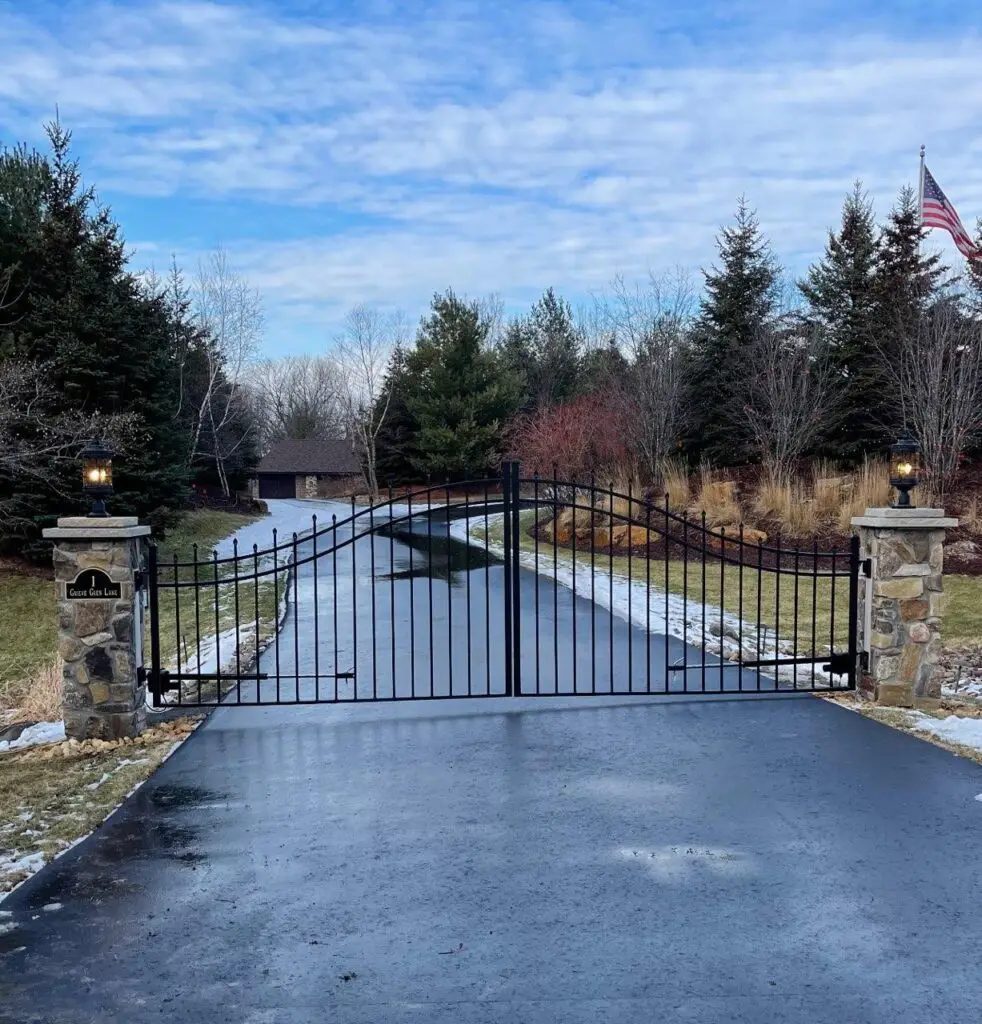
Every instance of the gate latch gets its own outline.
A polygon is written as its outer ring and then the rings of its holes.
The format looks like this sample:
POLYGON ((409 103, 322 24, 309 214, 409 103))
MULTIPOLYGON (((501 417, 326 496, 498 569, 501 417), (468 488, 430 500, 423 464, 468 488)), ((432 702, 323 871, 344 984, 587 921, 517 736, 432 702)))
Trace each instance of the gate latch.
POLYGON ((830 662, 822 665, 822 670, 832 675, 848 675, 852 662, 853 656, 847 653, 833 653, 830 658, 830 662))

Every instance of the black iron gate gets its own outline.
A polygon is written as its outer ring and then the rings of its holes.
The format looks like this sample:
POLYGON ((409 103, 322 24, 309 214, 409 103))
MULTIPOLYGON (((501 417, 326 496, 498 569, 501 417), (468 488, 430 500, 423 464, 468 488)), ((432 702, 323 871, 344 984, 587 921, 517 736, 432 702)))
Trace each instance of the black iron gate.
POLYGON ((150 611, 148 687, 155 705, 296 704, 492 697, 823 691, 854 688, 857 658, 858 540, 842 551, 788 547, 740 527, 716 527, 663 499, 586 482, 520 476, 517 463, 506 463, 500 478, 425 486, 367 507, 328 506, 329 521, 312 515, 309 529, 282 538, 274 528, 271 545, 201 557, 165 559, 151 546, 148 569, 150 611))

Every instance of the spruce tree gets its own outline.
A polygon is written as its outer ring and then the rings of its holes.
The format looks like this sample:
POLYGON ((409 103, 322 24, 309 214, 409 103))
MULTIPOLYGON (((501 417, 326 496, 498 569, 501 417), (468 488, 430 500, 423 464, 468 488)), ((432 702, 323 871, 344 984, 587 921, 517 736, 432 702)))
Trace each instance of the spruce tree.
POLYGON ((540 407, 565 402, 576 396, 579 391, 581 363, 581 341, 575 325, 571 306, 550 287, 533 306, 528 321, 534 359, 534 376, 532 389, 536 405, 540 407))
POLYGON ((501 363, 513 377, 518 391, 518 408, 524 412, 533 412, 538 406, 535 393, 535 382, 537 375, 533 345, 533 333, 528 317, 521 317, 511 320, 506 328, 498 352, 501 363))
POLYGON ((844 201, 840 228, 837 233, 830 229, 823 258, 810 268, 806 279, 798 284, 807 304, 805 317, 809 327, 823 331, 837 379, 843 413, 830 430, 823 449, 830 457, 855 462, 866 452, 876 432, 871 421, 871 410, 879 403, 880 385, 877 369, 878 360, 872 328, 876 313, 876 283, 879 249, 872 204, 859 181, 844 201))
POLYGON ((407 404, 417 424, 412 462, 419 472, 458 479, 484 474, 495 466, 500 456, 501 433, 505 423, 516 410, 519 396, 517 382, 486 344, 489 328, 476 303, 464 302, 451 291, 434 297, 431 314, 421 322, 415 349, 406 357, 410 375, 415 377, 415 386, 407 404))
POLYGON ((580 394, 582 383, 582 342, 569 304, 550 287, 532 307, 528 315, 514 320, 508 325, 500 350, 501 358, 519 382, 521 394, 520 408, 528 412, 567 401, 580 394))
POLYGON ((916 331, 919 320, 929 309, 944 288, 951 283, 950 272, 937 253, 923 254, 921 244, 928 232, 920 226, 917 193, 911 186, 902 189, 897 201, 880 233, 879 250, 874 283, 874 305, 871 327, 876 355, 878 392, 871 396, 869 411, 870 435, 866 442, 870 448, 880 447, 889 442, 902 427, 902 404, 890 382, 889 365, 899 360, 899 340, 905 333, 916 331))
POLYGON ((760 230, 756 215, 741 196, 733 227, 724 227, 717 239, 720 265, 704 272, 705 294, 693 334, 690 386, 690 400, 692 413, 689 449, 692 455, 719 465, 734 465, 746 459, 741 413, 746 353, 761 331, 771 325, 775 314, 780 268, 760 230))

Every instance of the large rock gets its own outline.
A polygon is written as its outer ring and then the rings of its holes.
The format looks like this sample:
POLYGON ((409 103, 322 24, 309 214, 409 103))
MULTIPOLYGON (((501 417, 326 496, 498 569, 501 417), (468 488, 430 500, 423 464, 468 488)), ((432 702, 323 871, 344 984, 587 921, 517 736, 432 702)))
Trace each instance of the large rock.
POLYGON ((553 522, 547 534, 549 540, 555 539, 557 543, 562 545, 569 544, 575 536, 588 538, 594 523, 594 512, 581 508, 574 508, 569 506, 564 508, 553 522))
POLYGON ((945 551, 949 557, 960 559, 968 559, 975 558, 979 553, 979 546, 974 542, 970 540, 962 540, 946 545, 945 551))
MULTIPOLYGON (((723 547, 727 553, 738 550, 741 538, 740 527, 737 523, 718 527, 710 531, 707 539, 709 546, 717 550, 723 547)), ((744 525, 742 537, 743 545, 756 545, 767 541, 768 535, 764 532, 744 525)))
POLYGON ((651 542, 656 542, 658 538, 643 527, 624 523, 613 528, 612 535, 613 545, 618 548, 628 548, 647 547, 651 542))

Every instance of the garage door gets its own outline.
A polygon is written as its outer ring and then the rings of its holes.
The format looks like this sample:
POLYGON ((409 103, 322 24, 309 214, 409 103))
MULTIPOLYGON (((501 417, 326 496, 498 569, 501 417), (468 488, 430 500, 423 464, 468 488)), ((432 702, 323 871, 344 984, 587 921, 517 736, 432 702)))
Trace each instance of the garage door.
POLYGON ((294 474, 260 474, 258 479, 259 487, 259 495, 260 499, 279 498, 296 498, 294 474))

